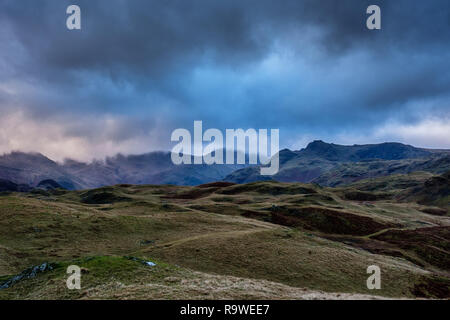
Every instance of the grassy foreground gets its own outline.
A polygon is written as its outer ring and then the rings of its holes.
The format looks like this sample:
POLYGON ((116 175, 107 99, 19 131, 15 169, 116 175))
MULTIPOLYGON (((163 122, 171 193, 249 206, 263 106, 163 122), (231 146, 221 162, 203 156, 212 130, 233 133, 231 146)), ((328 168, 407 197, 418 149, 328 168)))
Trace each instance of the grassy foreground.
MULTIPOLYGON (((31 266, 49 262, 54 268, 31 279, 25 279, 0 292, 0 299, 277 299, 331 299, 387 297, 406 298, 450 298, 450 221, 447 204, 440 199, 435 203, 417 204, 407 187, 402 195, 397 184, 385 183, 381 179, 344 188, 324 188, 314 185, 268 182, 262 182, 240 185, 217 183, 193 187, 120 185, 85 191, 48 191, 4 194, 0 196, 0 284, 31 266), (67 278, 66 269, 71 263, 83 267, 82 290, 67 290, 65 283, 67 278), (367 290, 368 265, 377 265, 381 268, 382 290, 367 290), (129 259, 130 256, 157 263, 153 268, 129 259)), ((415 189, 428 178, 417 174, 403 177, 400 181, 409 181, 415 189)))

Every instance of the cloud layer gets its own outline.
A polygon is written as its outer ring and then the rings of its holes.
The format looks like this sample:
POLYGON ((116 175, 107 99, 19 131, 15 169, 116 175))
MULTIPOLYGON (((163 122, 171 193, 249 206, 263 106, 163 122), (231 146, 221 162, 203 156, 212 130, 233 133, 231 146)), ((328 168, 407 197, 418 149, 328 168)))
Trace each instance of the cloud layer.
POLYGON ((136 153, 170 148, 170 132, 177 127, 192 128, 193 120, 203 120, 205 127, 228 128, 279 128, 282 147, 300 148, 310 139, 320 138, 331 142, 360 143, 398 141, 428 147, 450 148, 450 73, 450 3, 446 0, 429 2, 405 0, 376 2, 382 9, 382 31, 370 31, 365 28, 366 9, 373 1, 357 0, 249 1, 146 1, 140 0, 76 1, 82 12, 82 31, 70 31, 65 28, 66 9, 73 1, 18 1, 1 0, 0 6, 0 153, 13 150, 39 151, 59 159, 70 157, 84 160, 122 152, 136 153))

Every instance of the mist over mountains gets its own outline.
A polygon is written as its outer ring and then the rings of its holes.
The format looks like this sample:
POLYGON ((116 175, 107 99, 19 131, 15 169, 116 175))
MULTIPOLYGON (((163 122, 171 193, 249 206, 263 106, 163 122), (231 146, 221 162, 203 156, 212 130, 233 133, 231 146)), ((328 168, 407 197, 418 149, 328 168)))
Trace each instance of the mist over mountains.
POLYGON ((85 163, 73 160, 67 160, 62 163, 58 163, 39 153, 14 152, 0 156, 0 179, 4 180, 7 186, 9 182, 20 186, 22 190, 26 186, 35 187, 44 180, 50 179, 67 189, 86 189, 118 184, 159 184, 194 185, 223 180, 238 183, 244 183, 265 180, 273 180, 285 182, 312 182, 326 186, 336 186, 354 182, 362 179, 418 171, 424 171, 439 174, 450 170, 450 150, 434 150, 417 148, 399 143, 389 143, 347 146, 328 143, 321 141, 313 141, 306 148, 296 151, 286 149, 279 151, 280 169, 275 176, 261 176, 259 166, 239 165, 173 165, 169 152, 154 152, 138 155, 117 155, 104 160, 85 163))
POLYGON ((120 154, 113 157, 109 157, 102 161, 97 160, 90 163, 85 163, 73 160, 67 160, 60 164, 39 153, 31 153, 14 152, 0 157, 0 178, 19 184, 25 184, 36 187, 42 180, 51 179, 55 181, 63 187, 70 190, 77 189, 86 189, 109 185, 122 184, 161 184, 194 185, 200 184, 206 181, 214 181, 221 180, 226 176, 236 170, 243 167, 242 165, 183 165, 177 166, 172 163, 170 152, 153 152, 140 155, 133 155, 125 156, 120 154))

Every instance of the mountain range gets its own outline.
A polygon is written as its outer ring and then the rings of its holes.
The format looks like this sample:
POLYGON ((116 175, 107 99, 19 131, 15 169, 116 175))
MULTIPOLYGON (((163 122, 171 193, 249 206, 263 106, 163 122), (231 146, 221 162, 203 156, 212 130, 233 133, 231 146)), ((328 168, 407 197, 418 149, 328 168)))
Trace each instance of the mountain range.
POLYGON ((0 156, 0 177, 3 181, 1 185, 15 184, 17 189, 23 189, 27 186, 36 187, 41 181, 50 179, 66 189, 86 189, 118 184, 156 184, 197 185, 217 181, 227 181, 237 183, 245 183, 264 180, 273 180, 283 182, 300 182, 315 183, 326 186, 339 186, 370 178, 421 171, 440 174, 450 170, 450 150, 439 150, 418 148, 400 143, 388 143, 346 146, 318 141, 312 141, 306 148, 296 151, 284 149, 279 152, 280 164, 280 171, 275 176, 261 176, 259 166, 239 165, 173 165, 170 152, 154 152, 138 155, 117 155, 104 160, 87 163, 67 159, 62 163, 58 163, 39 153, 14 152, 0 156))
POLYGON ((315 183, 326 186, 337 186, 347 184, 364 179, 395 174, 404 174, 417 171, 423 171, 440 174, 450 170, 450 150, 441 150, 417 148, 412 146, 399 143, 389 143, 358 145, 347 146, 328 143, 318 140, 308 144, 306 148, 296 151, 284 149, 279 152, 280 164, 280 171, 272 177, 264 177, 259 175, 259 170, 257 166, 249 167, 238 170, 225 177, 226 182, 245 183, 263 180, 273 180, 283 182, 292 182, 315 183))
POLYGON ((104 160, 85 163, 69 160, 57 163, 40 154, 14 153, 0 156, 0 299, 225 299, 292 299, 395 298, 450 299, 450 153, 445 150, 427 150, 395 143, 371 145, 344 146, 315 141, 299 151, 280 150, 280 171, 272 180, 307 180, 315 183, 267 181, 236 183, 223 181, 237 179, 241 182, 262 179, 257 166, 198 165, 174 166, 170 160, 170 153, 157 152, 133 156, 118 155, 104 160), (78 265, 83 271, 82 290, 66 290, 67 266, 78 265), (368 264, 382 266, 382 286, 376 293, 367 288, 368 264), (178 186, 170 184, 197 184, 193 186, 178 186))
POLYGON ((41 181, 51 179, 67 190, 87 189, 118 184, 164 184, 187 185, 198 185, 206 182, 222 180, 226 176, 236 170, 243 168, 243 165, 173 165, 170 152, 154 152, 138 155, 132 155, 126 156, 119 154, 113 157, 109 157, 102 161, 94 161, 86 163, 69 159, 60 164, 39 153, 13 152, 0 156, 0 179, 17 184, 36 187, 41 181))

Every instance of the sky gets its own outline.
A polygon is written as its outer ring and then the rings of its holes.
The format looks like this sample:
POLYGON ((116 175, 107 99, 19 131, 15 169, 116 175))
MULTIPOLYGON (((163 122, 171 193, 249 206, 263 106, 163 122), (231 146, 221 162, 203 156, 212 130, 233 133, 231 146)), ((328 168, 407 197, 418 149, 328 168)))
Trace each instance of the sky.
POLYGON ((359 144, 395 141, 428 148, 450 148, 450 2, 446 0, 421 1, 415 0, 303 0, 126 0, 0 0, 0 154, 15 150, 39 152, 57 161, 69 158, 86 161, 116 154, 137 154, 158 150, 170 150, 175 144, 169 140, 173 129, 184 128, 193 131, 193 120, 202 120, 204 129, 280 129, 280 147, 298 150, 317 139, 340 144, 359 144), (366 29, 367 7, 373 3, 381 7, 381 30, 366 29), (81 30, 68 30, 66 9, 71 3, 81 7, 81 30))

